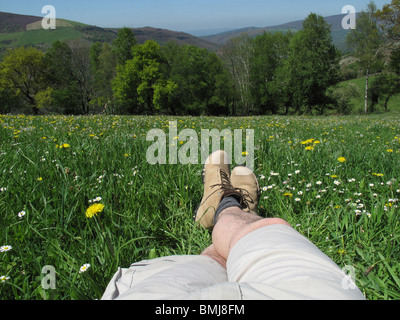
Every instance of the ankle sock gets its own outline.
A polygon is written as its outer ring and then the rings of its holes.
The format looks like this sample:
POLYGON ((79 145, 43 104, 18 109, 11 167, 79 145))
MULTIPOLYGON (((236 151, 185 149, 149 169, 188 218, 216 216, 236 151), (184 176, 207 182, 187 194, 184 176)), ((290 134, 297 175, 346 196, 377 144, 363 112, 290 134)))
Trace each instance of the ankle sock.
POLYGON ((214 216, 214 225, 216 224, 219 214, 226 209, 232 207, 237 207, 241 209, 242 209, 242 207, 239 202, 237 198, 234 196, 229 196, 227 197, 222 199, 220 203, 214 216))

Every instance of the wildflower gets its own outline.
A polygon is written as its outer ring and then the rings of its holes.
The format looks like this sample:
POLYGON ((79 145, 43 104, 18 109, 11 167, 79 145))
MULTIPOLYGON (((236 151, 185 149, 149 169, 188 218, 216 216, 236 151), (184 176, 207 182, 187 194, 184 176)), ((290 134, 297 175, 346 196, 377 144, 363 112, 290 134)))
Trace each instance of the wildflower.
POLYGON ((297 202, 301 201, 301 199, 299 198, 295 198, 296 203, 297 202))
POLYGON ((342 183, 339 181, 335 180, 334 183, 335 185, 339 185, 342 183))
POLYGON ((342 157, 339 157, 337 160, 342 163, 346 162, 347 161, 346 158, 342 157))
POLYGON ((18 217, 21 218, 26 215, 26 212, 24 211, 22 211, 18 213, 18 217))
POLYGON ((60 149, 66 148, 69 148, 70 146, 71 145, 65 143, 59 146, 60 149))
POLYGON ((102 212, 105 206, 102 204, 97 203, 90 206, 86 211, 86 216, 87 218, 91 218, 95 215, 97 216, 98 214, 102 212))
POLYGON ((315 147, 309 146, 304 149, 307 151, 311 151, 315 149, 313 148, 315 147))
POLYGON ((12 246, 10 245, 5 245, 1 247, 0 248, 0 252, 6 252, 11 250, 12 248, 12 246))
POLYGON ((247 156, 249 154, 246 150, 245 152, 242 152, 242 156, 247 156))
POLYGON ((99 202, 103 199, 101 197, 97 197, 93 199, 88 201, 89 203, 98 202, 99 202))
POLYGON ((321 185, 323 183, 321 181, 317 181, 316 183, 317 185, 321 185))
POLYGON ((37 180, 38 181, 42 181, 44 179, 42 177, 38 177, 37 180))
POLYGON ((393 149, 387 149, 387 151, 388 153, 392 153, 393 151, 393 149))
POLYGON ((10 277, 6 276, 0 276, 0 281, 3 283, 10 279, 10 277))
POLYGON ((84 265, 80 267, 80 269, 79 273, 82 273, 87 271, 91 266, 90 264, 84 264, 84 265))
POLYGON ((2 187, 0 188, 0 192, 5 192, 7 189, 8 188, 2 187))
POLYGON ((372 173, 372 175, 380 177, 383 177, 385 175, 381 173, 372 173))
POLYGON ((287 192, 288 193, 284 193, 283 196, 286 197, 292 197, 292 194, 287 192))

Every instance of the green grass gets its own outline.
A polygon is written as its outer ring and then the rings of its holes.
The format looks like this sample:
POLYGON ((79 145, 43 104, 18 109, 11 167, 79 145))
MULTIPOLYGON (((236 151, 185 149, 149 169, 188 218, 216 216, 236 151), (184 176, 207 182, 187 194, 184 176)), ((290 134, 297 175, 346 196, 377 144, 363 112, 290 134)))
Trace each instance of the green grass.
POLYGON ((13 249, 0 253, 0 275, 9 277, 0 287, 0 299, 99 299, 118 267, 128 267, 131 263, 157 256, 198 254, 211 243, 210 234, 192 223, 192 213, 202 198, 201 165, 149 165, 146 160, 146 152, 151 143, 146 141, 147 132, 155 127, 168 131, 168 121, 178 120, 178 132, 185 128, 194 128, 200 135, 201 129, 255 129, 255 170, 262 188, 259 213, 267 217, 281 217, 291 223, 294 228, 306 236, 341 267, 352 265, 356 271, 356 282, 368 299, 400 299, 399 279, 400 275, 400 223, 398 206, 400 166, 400 119, 397 113, 371 116, 323 117, 170 118, 164 117, 97 116, 85 117, 49 116, 0 116, 0 220, 0 246, 10 245, 13 249), (46 290, 41 287, 42 267, 52 264, 56 271, 56 290, 46 290), (105 209, 95 218, 89 219, 84 216, 90 200, 100 196, 105 209), (79 273, 80 267, 88 262, 91 266, 87 272, 79 273), (27 212, 22 218, 17 217, 20 211, 27 212), (345 157, 347 162, 338 162, 339 157, 345 157))
MULTIPOLYGON (((355 84, 359 90, 359 97, 351 100, 352 106, 353 106, 351 112, 354 114, 363 114, 365 111, 365 86, 366 82, 365 77, 349 80, 340 83, 339 86, 345 86, 351 83, 355 84)), ((390 98, 388 105, 388 111, 393 112, 400 112, 400 95, 397 95, 390 98)), ((379 101, 378 105, 375 106, 374 112, 377 113, 381 112, 381 113, 385 112, 384 107, 384 101, 379 101)), ((372 75, 369 79, 369 86, 373 82, 374 76, 372 75)))
POLYGON ((51 44, 56 41, 65 41, 83 38, 83 34, 78 30, 74 28, 70 27, 58 27, 54 30, 48 30, 40 29, 23 32, 6 33, 0 34, 0 48, 16 47, 23 46, 29 46, 43 44, 51 44))

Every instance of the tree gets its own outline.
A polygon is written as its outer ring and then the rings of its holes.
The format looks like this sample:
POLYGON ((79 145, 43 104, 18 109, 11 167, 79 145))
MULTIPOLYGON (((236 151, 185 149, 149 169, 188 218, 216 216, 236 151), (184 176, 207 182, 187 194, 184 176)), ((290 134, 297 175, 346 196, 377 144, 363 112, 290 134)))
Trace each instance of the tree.
POLYGON ((174 103, 170 105, 170 110, 172 114, 177 114, 182 115, 186 114, 197 115, 208 114, 217 115, 229 113, 229 107, 232 100, 232 83, 228 74, 224 68, 221 59, 214 53, 192 45, 186 45, 180 46, 176 43, 170 42, 163 50, 166 60, 168 78, 175 83, 177 87, 175 92, 174 103))
POLYGON ((113 44, 113 48, 115 53, 117 57, 117 63, 121 65, 122 65, 128 60, 132 59, 133 57, 133 47, 137 44, 136 39, 132 30, 129 28, 124 27, 118 31, 118 35, 116 39, 114 40, 113 44))
POLYGON ((51 85, 53 89, 52 93, 53 101, 53 107, 55 111, 67 114, 78 114, 77 106, 79 105, 79 98, 77 94, 78 90, 78 85, 74 77, 74 74, 72 68, 72 52, 69 46, 64 42, 56 41, 49 50, 45 53, 45 62, 48 67, 47 70, 47 80, 51 85))
POLYGON ((388 103, 390 98, 400 93, 400 83, 399 78, 396 74, 387 72, 383 72, 375 77, 371 83, 371 112, 374 112, 374 107, 379 101, 383 100, 384 106, 385 111, 388 111, 388 103))
POLYGON ((93 101, 93 104, 101 106, 104 112, 108 110, 109 111, 113 111, 113 100, 112 81, 116 74, 117 58, 115 53, 112 49, 111 45, 107 43, 96 43, 92 45, 90 55, 91 53, 91 61, 94 77, 94 85, 95 93, 93 101))
POLYGON ((46 54, 46 65, 49 67, 48 78, 51 83, 54 90, 52 94, 56 108, 67 114, 89 114, 91 102, 95 96, 94 85, 94 79, 90 56, 90 48, 81 42, 77 41, 68 43, 56 41, 46 54))
POLYGON ((20 47, 15 49, 8 50, 0 65, 0 81, 5 89, 13 91, 15 95, 22 97, 27 104, 33 109, 34 114, 38 114, 39 110, 39 106, 37 100, 37 95, 42 91, 48 90, 48 88, 45 80, 46 68, 44 61, 44 55, 40 50, 31 47, 29 48, 20 47))
POLYGON ((221 48, 221 55, 227 69, 232 77, 236 91, 239 97, 239 105, 240 111, 239 113, 236 107, 233 111, 234 116, 237 113, 242 115, 247 114, 247 115, 253 112, 253 100, 251 94, 250 67, 254 52, 254 43, 248 34, 243 34, 240 36, 230 40, 221 48))
POLYGON ((356 29, 351 30, 346 39, 348 46, 354 49, 354 56, 357 58, 365 76, 365 113, 368 113, 368 95, 369 77, 372 72, 376 71, 380 64, 379 57, 380 59, 380 47, 382 43, 382 36, 379 30, 375 16, 376 10, 376 5, 372 2, 370 2, 367 10, 360 13, 357 20, 356 29))
POLYGON ((375 17, 382 22, 381 27, 385 33, 387 37, 393 41, 400 41, 400 0, 392 0, 391 4, 385 4, 381 10, 376 10, 375 17))
POLYGON ((172 94, 173 85, 169 82, 169 89, 162 92, 160 90, 166 82, 165 71, 165 61, 162 55, 159 45, 153 40, 149 40, 145 44, 135 46, 133 52, 133 58, 126 61, 126 64, 117 66, 117 74, 112 83, 114 95, 118 101, 129 113, 136 114, 154 114, 156 109, 160 108, 159 101, 166 99, 164 95, 169 92, 172 94))
POLYGON ((290 41, 288 58, 286 59, 283 71, 280 75, 286 77, 287 91, 291 98, 291 102, 294 107, 296 112, 301 112, 301 107, 306 107, 306 112, 310 112, 315 107, 319 113, 323 113, 324 108, 332 102, 327 93, 328 88, 339 82, 339 53, 332 42, 330 27, 323 17, 311 13, 304 22, 302 30, 293 35, 290 41))
POLYGON ((277 113, 279 107, 285 104, 283 100, 281 78, 278 77, 279 69, 283 66, 288 53, 289 41, 291 36, 290 32, 285 34, 280 32, 274 33, 264 33, 261 35, 256 37, 254 41, 254 55, 251 61, 251 74, 250 78, 251 82, 251 91, 254 103, 259 113, 264 114, 269 112, 273 114, 277 113))

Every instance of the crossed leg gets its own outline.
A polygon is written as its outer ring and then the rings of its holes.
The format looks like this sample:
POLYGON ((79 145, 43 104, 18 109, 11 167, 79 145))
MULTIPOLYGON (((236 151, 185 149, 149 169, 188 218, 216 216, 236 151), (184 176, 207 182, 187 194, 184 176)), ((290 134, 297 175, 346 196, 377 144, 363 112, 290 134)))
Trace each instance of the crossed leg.
POLYGON ((246 235, 256 230, 267 226, 276 225, 283 225, 290 226, 290 224, 284 220, 277 218, 264 218, 244 211, 236 207, 231 207, 221 212, 212 234, 212 245, 203 251, 202 255, 208 256, 220 263, 224 267, 226 268, 226 263, 230 251, 237 242, 246 235))

